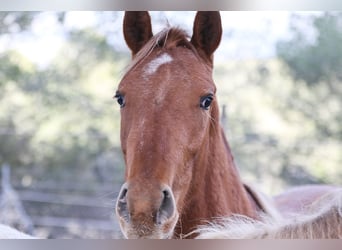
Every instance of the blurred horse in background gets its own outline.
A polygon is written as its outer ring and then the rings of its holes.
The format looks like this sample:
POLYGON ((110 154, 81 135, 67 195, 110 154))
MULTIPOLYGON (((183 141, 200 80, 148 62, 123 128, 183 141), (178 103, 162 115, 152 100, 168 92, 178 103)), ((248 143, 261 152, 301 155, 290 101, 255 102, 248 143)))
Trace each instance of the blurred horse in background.
POLYGON ((284 216, 275 220, 267 215, 261 215, 261 220, 254 220, 245 216, 239 215, 235 215, 228 218, 224 218, 198 228, 195 232, 200 235, 196 238, 203 239, 328 239, 342 239, 342 188, 331 191, 321 197, 311 204, 302 207, 300 211, 286 212, 286 216, 284 216))

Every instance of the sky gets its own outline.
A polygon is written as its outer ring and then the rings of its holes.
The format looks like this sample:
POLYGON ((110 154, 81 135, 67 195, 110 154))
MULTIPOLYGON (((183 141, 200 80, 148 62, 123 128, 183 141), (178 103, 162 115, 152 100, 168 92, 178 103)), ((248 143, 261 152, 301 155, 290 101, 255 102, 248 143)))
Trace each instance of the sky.
MULTIPOLYGON (((275 54, 275 43, 280 39, 285 39, 290 36, 289 27, 291 12, 278 11, 276 12, 249 12, 240 11, 236 12, 221 12, 222 23, 224 32, 220 47, 216 52, 215 60, 239 59, 262 58, 273 57, 275 54)), ((68 12, 65 19, 64 26, 59 25, 52 12, 42 12, 32 25, 32 34, 26 34, 19 36, 15 36, 4 38, 0 41, 0 52, 9 47, 17 49, 32 61, 42 67, 48 64, 56 55, 66 39, 64 29, 79 29, 96 26, 103 30, 110 29, 118 31, 115 36, 108 39, 112 44, 123 51, 128 51, 122 35, 122 22, 123 12, 120 12, 117 19, 112 23, 111 27, 101 27, 101 20, 95 12, 79 11, 81 12, 68 12)), ((152 23, 154 32, 158 32, 163 28, 161 24, 169 22, 172 25, 179 26, 191 33, 195 12, 170 12, 151 12, 152 23), (162 20, 160 23, 155 20, 162 20)), ((296 14, 309 15, 318 13, 305 12, 296 14)))

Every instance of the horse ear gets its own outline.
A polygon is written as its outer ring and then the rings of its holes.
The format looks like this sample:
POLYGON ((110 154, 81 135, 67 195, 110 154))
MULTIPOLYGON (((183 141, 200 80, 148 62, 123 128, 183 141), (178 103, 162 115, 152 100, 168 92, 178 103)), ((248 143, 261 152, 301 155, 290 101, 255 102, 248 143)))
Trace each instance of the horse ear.
POLYGON ((147 11, 126 11, 124 17, 123 28, 125 40, 128 46, 131 50, 133 56, 140 50, 153 35, 152 33, 151 20, 150 16, 147 11))
POLYGON ((191 43, 195 46, 195 48, 201 52, 204 52, 204 54, 212 63, 212 57, 214 52, 218 47, 221 40, 222 32, 221 19, 219 11, 199 11, 196 15, 194 23, 193 31, 193 35, 191 39, 191 43))

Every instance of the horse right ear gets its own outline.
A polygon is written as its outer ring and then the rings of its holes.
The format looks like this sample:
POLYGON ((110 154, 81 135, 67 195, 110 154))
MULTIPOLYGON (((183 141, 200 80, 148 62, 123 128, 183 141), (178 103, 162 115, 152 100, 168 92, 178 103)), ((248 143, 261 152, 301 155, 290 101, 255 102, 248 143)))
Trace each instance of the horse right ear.
POLYGON ((123 28, 125 41, 132 52, 132 56, 138 53, 138 52, 147 42, 153 35, 152 32, 151 20, 150 16, 147 11, 126 11, 124 17, 123 28))

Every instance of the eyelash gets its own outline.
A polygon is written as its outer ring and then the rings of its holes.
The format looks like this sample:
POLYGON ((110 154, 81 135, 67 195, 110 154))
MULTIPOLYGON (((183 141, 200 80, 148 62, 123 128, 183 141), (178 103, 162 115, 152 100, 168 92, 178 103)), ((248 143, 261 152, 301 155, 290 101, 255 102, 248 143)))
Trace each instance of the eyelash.
POLYGON ((117 92, 114 97, 117 101, 117 102, 120 106, 122 109, 125 105, 125 99, 123 95, 117 92))

